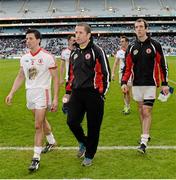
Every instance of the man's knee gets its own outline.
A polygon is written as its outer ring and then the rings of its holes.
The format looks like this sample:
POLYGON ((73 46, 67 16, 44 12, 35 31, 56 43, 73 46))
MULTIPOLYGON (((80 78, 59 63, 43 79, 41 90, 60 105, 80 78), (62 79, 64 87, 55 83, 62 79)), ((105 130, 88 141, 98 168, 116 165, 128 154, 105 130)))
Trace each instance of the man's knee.
POLYGON ((143 115, 144 119, 150 119, 151 118, 151 114, 154 101, 152 102, 151 100, 149 104, 149 102, 146 104, 144 104, 143 109, 143 115))
POLYGON ((38 122, 36 123, 35 124, 35 129, 37 130, 42 129, 42 123, 38 122))

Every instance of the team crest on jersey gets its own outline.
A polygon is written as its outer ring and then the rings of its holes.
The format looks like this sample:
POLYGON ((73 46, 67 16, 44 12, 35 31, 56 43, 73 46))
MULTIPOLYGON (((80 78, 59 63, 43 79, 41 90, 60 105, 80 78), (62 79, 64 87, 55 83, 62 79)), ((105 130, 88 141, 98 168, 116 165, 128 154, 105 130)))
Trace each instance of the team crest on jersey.
POLYGON ((28 71, 28 76, 30 80, 34 80, 38 73, 38 71, 35 67, 31 67, 28 71))
POLYGON ((73 60, 74 59, 75 60, 78 56, 78 54, 74 54, 73 60))
POLYGON ((91 54, 90 53, 86 53, 88 54, 85 54, 85 59, 88 60, 91 58, 91 54))
POLYGON ((138 50, 136 48, 133 52, 134 55, 137 55, 138 54, 138 50))
POLYGON ((147 48, 146 51, 147 54, 150 54, 151 53, 151 49, 149 48, 147 48))
POLYGON ((37 60, 38 64, 42 65, 43 63, 43 59, 39 59, 37 60))

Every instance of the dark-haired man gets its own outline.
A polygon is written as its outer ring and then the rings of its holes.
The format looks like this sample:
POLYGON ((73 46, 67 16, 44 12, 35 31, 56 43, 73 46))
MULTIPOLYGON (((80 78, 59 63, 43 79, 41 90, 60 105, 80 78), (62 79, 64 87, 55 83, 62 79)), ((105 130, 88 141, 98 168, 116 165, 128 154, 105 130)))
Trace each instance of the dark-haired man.
POLYGON ((75 33, 77 45, 75 49, 71 52, 69 68, 69 74, 68 83, 66 87, 66 94, 63 99, 66 101, 69 97, 71 93, 71 95, 69 103, 68 120, 67 122, 71 130, 79 143, 79 150, 77 155, 79 158, 84 157, 82 164, 84 166, 90 166, 91 164, 97 149, 99 139, 100 129, 103 117, 104 111, 104 97, 107 92, 109 86, 110 78, 110 70, 108 60, 104 51, 98 46, 93 43, 93 39, 91 37, 91 29, 89 25, 85 23, 78 23, 75 28, 75 33), (85 114, 87 118, 87 134, 86 136, 81 125, 85 114))
POLYGON ((68 43, 68 47, 62 50, 61 55, 60 73, 60 84, 64 84, 64 73, 65 75, 65 79, 67 83, 68 77, 69 61, 70 54, 74 47, 75 42, 75 38, 74 35, 69 35, 67 39, 68 43))
MULTIPOLYGON (((125 36, 124 35, 120 37, 120 44, 121 46, 119 50, 118 48, 116 55, 115 54, 115 59, 112 71, 112 78, 113 80, 115 76, 115 72, 116 70, 118 64, 119 66, 119 83, 121 83, 121 79, 122 77, 123 71, 125 64, 125 53, 127 48, 129 44, 129 39, 125 36)), ((123 113, 126 115, 130 113, 130 105, 131 85, 132 87, 131 81, 131 77, 128 81, 127 85, 128 87, 128 91, 125 93, 123 93, 124 100, 124 104, 123 113)))
POLYGON ((148 23, 143 19, 139 19, 135 21, 134 27, 137 38, 132 44, 129 45, 126 54, 126 62, 123 75, 122 77, 121 86, 123 92, 128 92, 127 83, 129 78, 132 74, 133 85, 132 88, 132 92, 134 100, 137 101, 138 105, 141 125, 141 139, 140 146, 137 150, 145 154, 146 147, 148 142, 150 138, 150 134, 149 133, 151 125, 151 116, 153 106, 156 96, 156 89, 160 84, 161 79, 161 88, 164 94, 167 94, 169 89, 168 86, 168 70, 166 60, 164 57, 162 49, 160 43, 154 40, 147 35, 148 29, 148 23))
POLYGON ((39 168, 40 159, 40 155, 42 151, 42 144, 43 136, 45 133, 48 143, 44 150, 45 152, 50 150, 53 145, 55 144, 55 140, 53 135, 51 131, 51 127, 48 122, 46 118, 46 113, 48 109, 54 112, 57 111, 58 101, 58 90, 59 86, 57 66, 54 57, 42 48, 40 46, 41 39, 41 35, 39 31, 34 29, 29 29, 26 33, 26 44, 30 51, 23 56, 20 61, 20 69, 10 92, 6 98, 6 103, 11 104, 14 94, 21 86, 23 81, 25 80, 26 93, 27 103, 27 108, 31 110, 34 116, 35 120, 35 128, 34 149, 34 153, 31 164, 29 168, 30 172, 36 170, 39 168), (51 77, 53 80, 53 85, 54 93, 53 102, 51 96, 51 77))

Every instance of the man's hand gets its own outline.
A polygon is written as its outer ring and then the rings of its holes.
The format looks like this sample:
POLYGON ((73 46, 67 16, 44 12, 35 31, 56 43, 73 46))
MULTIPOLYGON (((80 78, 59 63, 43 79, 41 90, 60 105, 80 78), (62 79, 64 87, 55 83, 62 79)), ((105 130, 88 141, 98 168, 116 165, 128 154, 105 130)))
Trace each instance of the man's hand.
POLYGON ((5 101, 7 105, 11 105, 12 104, 13 94, 12 93, 8 93, 10 94, 6 97, 5 101))
POLYGON ((68 114, 69 110, 69 106, 68 106, 70 98, 71 95, 69 94, 65 94, 62 99, 63 104, 62 109, 62 110, 64 114, 68 114))
POLYGON ((126 84, 123 84, 121 87, 121 89, 123 93, 127 93, 128 92, 128 88, 126 84))
POLYGON ((70 94, 65 94, 62 99, 63 104, 64 103, 68 103, 70 99, 71 94, 70 96, 70 94))
POLYGON ((164 95, 167 95, 169 92, 169 87, 167 86, 161 86, 161 90, 163 91, 164 95))
POLYGON ((56 112, 58 108, 58 100, 56 99, 54 99, 51 106, 51 112, 56 112))
POLYGON ((112 80, 115 80, 115 74, 112 74, 111 77, 112 80))
POLYGON ((64 79, 60 79, 59 83, 61 84, 59 85, 63 85, 65 83, 64 79))

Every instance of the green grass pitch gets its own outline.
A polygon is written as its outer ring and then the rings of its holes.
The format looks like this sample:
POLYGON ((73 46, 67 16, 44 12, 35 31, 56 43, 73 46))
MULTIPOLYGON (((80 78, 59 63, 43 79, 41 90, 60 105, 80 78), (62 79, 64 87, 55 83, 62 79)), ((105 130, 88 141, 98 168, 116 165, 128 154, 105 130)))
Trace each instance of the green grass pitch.
MULTIPOLYGON (((47 154, 42 155, 40 168, 38 172, 30 174, 27 169, 34 151, 0 150, 0 178, 7 179, 14 179, 51 178, 55 179, 62 178, 108 178, 106 179, 115 178, 169 178, 171 179, 176 178, 176 150, 148 149, 146 155, 141 155, 137 153, 135 149, 130 150, 98 150, 94 159, 92 167, 81 167, 81 160, 76 158, 76 150, 56 150, 47 154)), ((7 95, 18 72, 19 64, 19 60, 0 60, 0 147, 33 147, 34 131, 34 122, 31 112, 27 110, 26 106, 24 84, 15 95, 12 106, 8 107, 3 101, 7 95)), ((122 115, 123 101, 122 95, 117 77, 116 80, 111 82, 110 88, 106 98, 104 118, 102 123, 99 146, 137 146, 137 142, 140 136, 140 127, 138 114, 135 101, 131 101, 131 114, 126 116, 122 115)), ((151 134, 152 139, 149 146, 176 146, 176 122, 175 118, 176 102, 176 95, 175 91, 166 103, 162 103, 156 100, 153 111, 151 134)), ((61 100, 64 93, 64 87, 61 86, 59 96, 59 109, 57 113, 48 113, 48 119, 52 126, 53 132, 59 145, 64 147, 71 146, 77 146, 77 142, 70 131, 66 123, 66 117, 61 110, 61 100)), ((168 57, 169 71, 169 79, 176 81, 176 57, 168 57)), ((170 85, 176 89, 176 84, 170 82, 170 85)), ((111 57, 110 61, 111 67, 114 61, 111 57)), ((86 122, 84 119, 83 126, 86 127, 86 122)))

